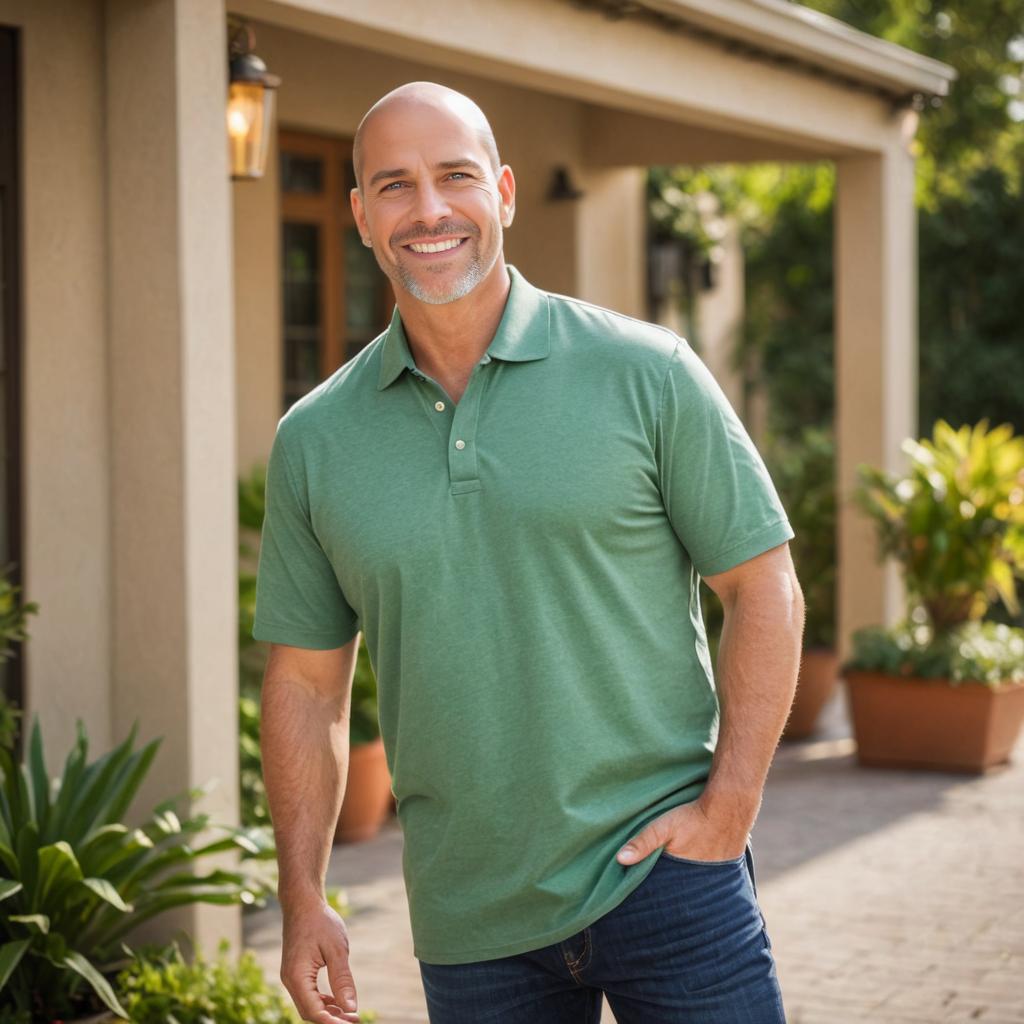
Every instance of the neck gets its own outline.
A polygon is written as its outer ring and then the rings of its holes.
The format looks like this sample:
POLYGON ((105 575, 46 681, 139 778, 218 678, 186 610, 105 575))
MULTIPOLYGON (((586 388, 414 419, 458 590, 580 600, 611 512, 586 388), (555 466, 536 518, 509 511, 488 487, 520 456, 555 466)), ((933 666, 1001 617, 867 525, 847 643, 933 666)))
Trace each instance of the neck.
POLYGON ((503 257, 500 253, 488 275, 469 294, 454 302, 436 305, 421 302, 402 289, 396 289, 396 300, 411 353, 418 368, 439 382, 454 400, 458 400, 474 367, 482 357, 498 328, 510 288, 510 280, 503 257))

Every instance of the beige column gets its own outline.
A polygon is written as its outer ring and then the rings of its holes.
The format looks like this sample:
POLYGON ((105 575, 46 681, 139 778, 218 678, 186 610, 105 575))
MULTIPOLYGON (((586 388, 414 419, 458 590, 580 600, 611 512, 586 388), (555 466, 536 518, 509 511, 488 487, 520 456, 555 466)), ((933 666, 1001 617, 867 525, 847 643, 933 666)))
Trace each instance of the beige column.
POLYGON ((622 168, 589 168, 574 177, 584 194, 576 203, 576 250, 577 280, 574 295, 586 301, 637 317, 646 317, 646 219, 645 196, 646 172, 642 167, 622 168))
MULTIPOLYGON (((217 779, 217 789, 197 803, 218 824, 238 821, 235 433, 230 198, 225 136, 226 46, 225 14, 221 0, 110 0, 106 3, 108 208, 113 560, 113 734, 120 739, 137 719, 142 739, 164 738, 135 811, 147 811, 159 800, 217 779)), ((184 909, 160 922, 161 935, 181 926, 211 954, 221 935, 239 943, 240 911, 204 906, 184 909)))
POLYGON ((906 465, 900 446, 905 437, 917 435, 917 254, 913 159, 906 148, 917 116, 907 113, 902 136, 880 154, 839 159, 835 235, 836 317, 836 411, 838 515, 838 641, 841 659, 848 655, 853 630, 876 622, 890 624, 905 613, 904 593, 895 565, 878 565, 874 525, 850 501, 858 464, 868 463, 896 473, 906 465))

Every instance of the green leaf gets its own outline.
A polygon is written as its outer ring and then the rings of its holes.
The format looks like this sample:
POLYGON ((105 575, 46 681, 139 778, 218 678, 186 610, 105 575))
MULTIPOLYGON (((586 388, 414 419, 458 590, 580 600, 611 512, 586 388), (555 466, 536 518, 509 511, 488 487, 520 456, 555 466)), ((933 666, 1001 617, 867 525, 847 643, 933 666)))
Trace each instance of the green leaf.
POLYGON ((71 813, 81 791, 80 786, 87 764, 88 741, 84 725, 81 719, 76 719, 76 739, 66 760, 58 791, 53 803, 50 823, 54 835, 66 835, 71 813))
POLYGON ((0 879, 0 902, 22 890, 23 887, 21 882, 9 879, 0 879))
POLYGON ((0 948, 0 991, 5 986, 11 974, 18 965, 32 941, 31 939, 20 939, 3 944, 0 948))
POLYGON ((70 952, 63 958, 62 963, 67 967, 82 976, 91 986, 97 995, 110 1010, 125 1019, 129 1016, 119 1002, 110 984, 89 960, 79 952, 70 952))
POLYGON ((29 820, 24 822, 18 831, 15 850, 21 879, 24 885, 27 897, 31 903, 35 898, 39 874, 39 867, 38 830, 34 821, 29 820))
POLYGON ((81 883, 103 900, 115 908, 124 912, 129 912, 133 909, 131 905, 125 903, 118 891, 108 880, 101 878, 84 878, 81 883))
POLYGON ((21 923, 34 928, 38 934, 45 935, 49 933, 50 927, 50 917, 44 914, 25 914, 21 915, 10 915, 6 920, 21 923))
POLYGON ((81 868, 70 845, 66 841, 61 840, 39 849, 39 891, 37 897, 38 905, 43 906, 49 901, 58 902, 68 889, 83 878, 81 868))
POLYGON ((40 724, 38 716, 34 716, 34 722, 29 745, 29 759, 26 768, 32 793, 33 804, 41 835, 45 837, 50 813, 50 781, 45 762, 40 724))

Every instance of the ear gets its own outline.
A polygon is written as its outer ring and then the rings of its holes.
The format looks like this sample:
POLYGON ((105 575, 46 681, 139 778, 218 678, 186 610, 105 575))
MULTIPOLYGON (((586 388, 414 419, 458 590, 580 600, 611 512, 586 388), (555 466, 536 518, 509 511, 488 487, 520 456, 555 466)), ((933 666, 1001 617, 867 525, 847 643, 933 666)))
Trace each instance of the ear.
POLYGON ((370 235, 361 194, 359 188, 353 188, 350 192, 350 201, 352 210, 356 225, 362 239, 364 245, 371 247, 370 235))
POLYGON ((500 203, 500 217, 503 228, 509 228, 513 221, 515 213, 515 197, 516 185, 512 170, 507 164, 501 168, 497 181, 500 203))

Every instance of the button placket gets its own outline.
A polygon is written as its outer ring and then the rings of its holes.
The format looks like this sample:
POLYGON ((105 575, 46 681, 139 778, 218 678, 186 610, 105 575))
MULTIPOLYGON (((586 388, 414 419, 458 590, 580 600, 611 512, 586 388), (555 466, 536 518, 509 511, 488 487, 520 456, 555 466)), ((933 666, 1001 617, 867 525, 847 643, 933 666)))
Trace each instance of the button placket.
POLYGON ((453 494, 466 493, 480 489, 477 454, 477 425, 481 397, 486 383, 483 368, 490 359, 486 355, 474 369, 466 388, 455 408, 450 430, 448 451, 451 488, 453 494))

